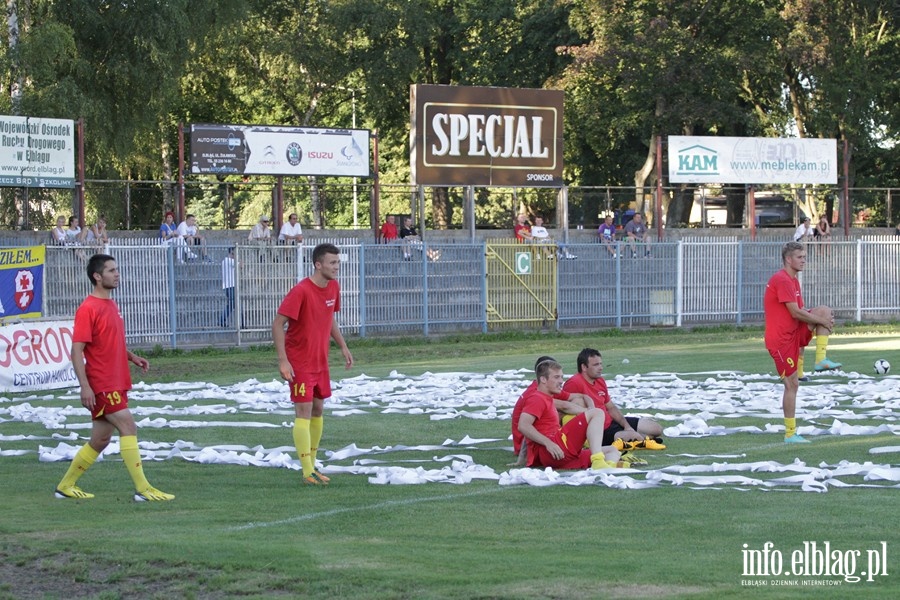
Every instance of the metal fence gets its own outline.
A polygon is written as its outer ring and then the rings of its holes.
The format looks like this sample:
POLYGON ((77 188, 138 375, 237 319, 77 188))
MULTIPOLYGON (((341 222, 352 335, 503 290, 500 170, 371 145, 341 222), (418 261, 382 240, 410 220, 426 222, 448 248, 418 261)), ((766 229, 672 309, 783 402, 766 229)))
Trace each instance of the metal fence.
MULTIPOLYGON (((615 258, 599 243, 572 244, 567 249, 578 258, 567 260, 546 256, 525 274, 491 263, 491 259, 512 262, 508 243, 377 245, 346 239, 328 240, 342 249, 340 326, 345 333, 363 336, 479 332, 509 327, 567 329, 679 326, 706 323, 759 323, 763 316, 762 298, 767 280, 780 267, 782 242, 756 242, 722 238, 654 244, 651 255, 634 257, 621 243, 615 258), (532 309, 540 287, 540 319, 532 309), (547 282, 556 289, 546 294, 547 282)), ((234 314, 225 319, 227 299, 222 287, 222 264, 229 246, 194 248, 195 260, 175 248, 146 242, 122 242, 101 248, 118 259, 122 279, 115 296, 125 319, 129 344, 170 347, 242 345, 269 342, 272 319, 287 290, 310 271, 311 246, 298 247, 237 245, 234 249, 236 281, 234 314)), ((807 305, 827 304, 844 320, 869 321, 897 319, 900 311, 900 238, 882 237, 808 245, 808 264, 801 276, 807 305)), ((47 247, 44 283, 44 315, 50 318, 70 318, 91 288, 85 272, 86 256, 97 249, 47 247)), ((513 243, 513 251, 535 251, 513 243)))

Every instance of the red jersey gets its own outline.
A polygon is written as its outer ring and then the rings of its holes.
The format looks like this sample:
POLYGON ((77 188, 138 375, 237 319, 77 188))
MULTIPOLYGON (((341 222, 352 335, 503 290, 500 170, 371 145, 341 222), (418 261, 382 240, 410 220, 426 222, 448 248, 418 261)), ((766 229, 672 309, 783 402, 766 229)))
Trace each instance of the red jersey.
POLYGON ((514 227, 515 238, 519 241, 523 241, 527 238, 521 233, 523 230, 527 233, 531 232, 530 226, 522 224, 516 224, 514 227))
MULTIPOLYGON (((519 453, 524 436, 518 429, 519 420, 525 403, 525 398, 537 389, 537 382, 535 379, 520 396, 515 405, 512 414, 511 421, 513 444, 513 449, 515 454, 519 453)), ((564 401, 568 401, 570 397, 569 393, 565 391, 561 391, 552 398, 564 401)))
MULTIPOLYGON (((537 431, 550 439, 554 439, 560 428, 558 414, 551 396, 538 390, 536 385, 534 391, 523 393, 523 406, 522 411, 535 417, 534 426, 537 431)), ((527 457, 526 464, 531 465, 535 463, 536 449, 536 443, 526 439, 527 445, 527 457)))
POLYGON ((796 320, 785 305, 790 302, 796 302, 799 308, 804 308, 799 279, 790 275, 786 270, 781 269, 771 277, 766 287, 763 300, 765 319, 765 345, 767 349, 774 349, 781 348, 792 340, 798 327, 807 326, 803 322, 796 320))
POLYGON ((328 373, 328 353, 334 314, 340 310, 339 283, 335 280, 330 280, 323 289, 307 277, 291 289, 283 300, 277 312, 288 319, 288 324, 285 337, 285 349, 287 357, 295 373, 328 373))
POLYGON ((89 295, 78 308, 75 315, 72 341, 84 343, 84 351, 86 375, 92 390, 95 394, 117 391, 123 392, 131 389, 132 383, 129 367, 125 336, 124 321, 114 300, 104 299, 89 295))
POLYGON ((579 393, 589 396, 592 400, 596 408, 602 409, 605 414, 604 429, 610 426, 612 419, 607 410, 606 405, 610 400, 607 385, 604 379, 600 377, 594 380, 593 384, 587 381, 580 372, 567 380, 563 387, 564 391, 571 393, 579 393))
POLYGON ((392 223, 386 222, 382 225, 381 234, 384 240, 388 241, 389 240, 398 239, 398 231, 396 225, 392 223))

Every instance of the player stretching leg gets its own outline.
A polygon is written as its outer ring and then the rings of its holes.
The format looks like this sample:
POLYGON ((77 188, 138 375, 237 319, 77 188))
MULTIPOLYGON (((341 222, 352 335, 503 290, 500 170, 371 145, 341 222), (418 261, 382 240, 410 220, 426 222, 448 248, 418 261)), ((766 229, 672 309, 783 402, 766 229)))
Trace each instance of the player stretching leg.
POLYGON ((272 324, 272 336, 278 356, 280 374, 290 385, 290 397, 295 409, 293 437, 302 467, 304 483, 312 485, 326 485, 330 479, 315 469, 316 454, 323 432, 323 401, 331 395, 328 361, 329 337, 337 343, 345 360, 345 367, 349 369, 354 360, 341 333, 334 315, 340 308, 340 292, 337 279, 340 263, 339 249, 331 244, 320 244, 314 248, 312 258, 314 273, 293 287, 283 299, 272 324))
POLYGON ((132 362, 146 372, 150 362, 126 349, 124 321, 110 292, 118 287, 120 277, 115 260, 112 256, 97 253, 88 261, 87 274, 94 288, 77 310, 75 315, 71 355, 73 367, 80 384, 81 403, 92 413, 92 428, 90 441, 79 450, 55 492, 55 497, 86 499, 95 496, 80 489, 76 483, 108 445, 115 430, 120 434, 120 452, 136 488, 135 501, 164 501, 174 499, 174 495, 161 492, 150 485, 144 474, 137 443, 137 427, 128 406, 127 392, 132 388, 128 362, 132 362))
MULTIPOLYGON (((807 255, 804 244, 789 241, 782 249, 783 268, 769 279, 764 295, 765 331, 765 345, 775 363, 777 371, 784 384, 783 405, 786 443, 804 443, 808 441, 796 433, 796 423, 795 412, 803 349, 811 340, 814 329, 817 339, 817 360, 823 360, 828 338, 834 327, 833 311, 825 305, 808 310, 804 308, 800 285, 797 275, 805 268, 807 255), (818 358, 820 345, 822 358, 818 358)), ((828 368, 835 369, 841 367, 839 363, 828 361, 828 368)))

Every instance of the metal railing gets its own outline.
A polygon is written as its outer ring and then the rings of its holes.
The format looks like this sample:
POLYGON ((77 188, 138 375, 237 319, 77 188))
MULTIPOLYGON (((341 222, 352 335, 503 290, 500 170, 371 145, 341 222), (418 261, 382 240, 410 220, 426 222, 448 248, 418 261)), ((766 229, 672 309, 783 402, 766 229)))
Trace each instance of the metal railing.
MULTIPOLYGON (((760 323, 763 317, 762 298, 768 278, 781 267, 781 242, 754 242, 726 238, 654 243, 651 256, 635 256, 620 242, 615 258, 599 243, 570 244, 568 250, 579 258, 571 260, 544 259, 535 271, 510 277, 509 269, 489 268, 489 256, 508 251, 490 247, 491 242, 470 244, 361 244, 351 239, 328 239, 342 250, 340 324, 345 333, 362 336, 481 332, 503 327, 573 329, 681 326, 705 323, 760 323), (537 323, 527 304, 534 302, 534 276, 554 283, 553 307, 542 306, 542 322, 537 323), (489 289, 501 290, 505 314, 514 318, 491 319, 498 300, 487 298, 489 289)), ((231 246, 207 246, 205 260, 196 246, 196 259, 179 261, 179 249, 157 244, 111 243, 102 250, 117 257, 123 281, 114 295, 125 319, 129 343, 140 346, 184 347, 241 345, 269 342, 272 318, 288 289, 309 272, 312 246, 235 246, 235 305, 232 317, 224 319, 228 300, 222 287, 222 262, 231 246)), ((886 236, 808 245, 808 265, 801 275, 806 305, 830 305, 841 320, 872 321, 896 319, 900 313, 900 238, 886 236)), ((85 272, 86 256, 95 249, 47 246, 44 280, 44 317, 71 318, 91 287, 85 272)))

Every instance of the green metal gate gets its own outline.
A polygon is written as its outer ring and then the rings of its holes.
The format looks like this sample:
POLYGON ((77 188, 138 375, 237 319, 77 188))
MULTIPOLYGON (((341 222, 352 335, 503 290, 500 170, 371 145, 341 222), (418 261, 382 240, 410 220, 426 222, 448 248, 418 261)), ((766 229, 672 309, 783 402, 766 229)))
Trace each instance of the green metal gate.
POLYGON ((557 320, 557 246, 552 244, 521 244, 505 240, 493 242, 489 240, 486 244, 487 286, 487 320, 489 327, 496 328, 505 323, 536 323, 546 324, 557 320))

